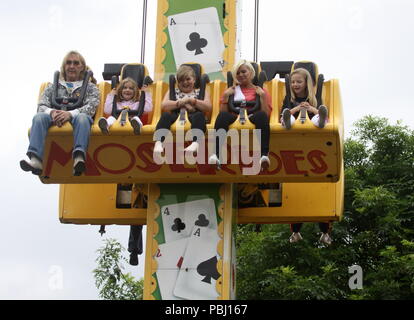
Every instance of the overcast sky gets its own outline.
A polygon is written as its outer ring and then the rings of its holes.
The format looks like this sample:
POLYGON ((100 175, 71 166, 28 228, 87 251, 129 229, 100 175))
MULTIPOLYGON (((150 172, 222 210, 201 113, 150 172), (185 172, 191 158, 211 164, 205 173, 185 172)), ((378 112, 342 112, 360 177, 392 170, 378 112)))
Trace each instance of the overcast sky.
MULTIPOLYGON (((0 299, 98 299, 92 271, 96 267, 96 252, 105 237, 116 237, 123 245, 127 245, 128 227, 108 226, 106 235, 101 239, 97 226, 63 225, 58 221, 58 185, 44 185, 36 177, 21 170, 19 164, 27 149, 28 142, 27 133, 34 113, 41 83, 51 80, 67 51, 74 49, 82 53, 93 70, 98 81, 102 81, 103 63, 140 62, 142 0, 110 0, 36 1, 23 0, 0 3, 0 37, 2 44, 0 55, 1 76, 0 83, 4 120, 0 128, 2 181, 0 189, 1 199, 0 264, 0 299)), ((401 118, 408 127, 414 128, 414 117, 412 113, 412 83, 413 66, 411 62, 414 52, 412 39, 414 24, 412 17, 414 3, 409 0, 298 0, 287 1, 260 0, 260 12, 259 61, 304 60, 315 60, 326 79, 337 78, 340 82, 347 137, 354 122, 365 115, 370 114, 386 117, 393 123, 401 118)), ((244 0, 241 54, 243 58, 252 59, 253 0, 244 0)), ((151 73, 153 69, 156 17, 156 0, 149 3, 147 27, 146 63, 151 73)), ((143 256, 140 256, 140 267, 126 267, 137 278, 143 277, 143 256)))

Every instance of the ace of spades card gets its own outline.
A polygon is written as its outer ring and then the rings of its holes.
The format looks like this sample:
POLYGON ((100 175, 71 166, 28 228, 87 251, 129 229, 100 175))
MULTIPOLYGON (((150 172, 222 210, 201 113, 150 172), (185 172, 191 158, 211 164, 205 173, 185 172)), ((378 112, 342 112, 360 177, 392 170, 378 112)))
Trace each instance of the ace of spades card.
POLYGON ((216 230, 204 227, 194 226, 185 252, 184 257, 173 292, 175 296, 186 299, 197 300, 212 300, 217 299, 218 295, 216 288, 216 280, 221 276, 217 269, 217 263, 218 259, 217 252, 217 244, 220 239, 216 230))
POLYGON ((168 16, 168 28, 175 62, 177 66, 186 63, 192 62, 199 63, 203 66, 206 73, 221 71, 224 64, 223 56, 223 52, 225 48, 217 10, 215 7, 202 8, 204 9, 195 10, 168 16))
POLYGON ((217 229, 217 220, 215 203, 213 199, 204 199, 200 200, 191 201, 168 205, 161 207, 161 213, 164 232, 165 242, 173 241, 189 237, 191 231, 196 224, 196 226, 207 227, 213 229, 217 229))

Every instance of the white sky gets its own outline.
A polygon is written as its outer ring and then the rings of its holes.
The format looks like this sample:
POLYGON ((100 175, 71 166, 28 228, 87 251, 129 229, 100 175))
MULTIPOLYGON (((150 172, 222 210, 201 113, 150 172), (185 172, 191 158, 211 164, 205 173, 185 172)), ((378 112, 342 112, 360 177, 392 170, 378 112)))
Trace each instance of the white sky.
MULTIPOLYGON (((28 142, 27 133, 34 113, 39 89, 42 82, 51 81, 54 71, 58 69, 65 53, 73 48, 83 54, 100 82, 104 63, 140 62, 142 0, 74 0, 69 2, 60 0, 36 1, 0 2, 0 37, 2 44, 0 55, 0 83, 4 120, 0 128, 3 181, 0 185, 1 204, 0 259, 0 299, 98 299, 92 271, 96 266, 96 250, 103 244, 97 226, 61 225, 58 219, 58 185, 42 185, 36 177, 21 170, 19 164, 27 149, 28 142)), ((409 127, 414 128, 411 98, 413 66, 411 62, 414 52, 412 37, 414 29, 414 3, 409 0, 294 0, 288 1, 260 0, 259 61, 314 60, 326 79, 337 78, 340 82, 346 130, 348 136, 353 122, 368 114, 386 117, 393 123, 400 118, 409 127)), ((244 0, 241 57, 253 59, 252 33, 254 0, 244 0)), ((147 25, 146 63, 152 75, 155 48, 156 0, 149 2, 147 25)), ((126 248, 129 228, 125 226, 108 226, 106 237, 116 237, 126 248)), ((137 279, 143 276, 143 254, 138 267, 126 267, 137 279)))

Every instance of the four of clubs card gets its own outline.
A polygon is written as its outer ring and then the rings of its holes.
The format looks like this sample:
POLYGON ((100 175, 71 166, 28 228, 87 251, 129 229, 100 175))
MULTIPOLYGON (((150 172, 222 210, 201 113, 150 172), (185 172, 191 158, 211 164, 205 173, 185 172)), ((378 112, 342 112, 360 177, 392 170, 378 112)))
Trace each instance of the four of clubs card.
POLYGON ((215 7, 210 7, 168 16, 168 29, 172 46, 175 62, 177 66, 186 63, 193 62, 201 64, 204 68, 205 73, 209 73, 221 71, 224 65, 223 52, 225 48, 217 10, 215 7))

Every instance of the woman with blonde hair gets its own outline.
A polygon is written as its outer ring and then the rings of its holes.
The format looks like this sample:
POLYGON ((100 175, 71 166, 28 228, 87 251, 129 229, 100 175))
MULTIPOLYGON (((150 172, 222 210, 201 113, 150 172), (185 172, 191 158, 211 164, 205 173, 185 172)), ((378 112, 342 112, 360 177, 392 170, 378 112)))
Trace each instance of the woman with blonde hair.
MULTIPOLYGON (((272 108, 269 94, 267 90, 253 84, 253 80, 255 76, 255 71, 251 63, 246 60, 241 60, 233 67, 232 71, 234 82, 233 86, 226 89, 221 97, 220 112, 215 122, 216 142, 216 152, 210 156, 208 161, 210 165, 215 165, 219 170, 221 163, 220 152, 222 147, 220 143, 221 141, 217 135, 218 130, 223 129, 227 132, 230 125, 236 121, 238 115, 230 111, 228 105, 230 96, 234 95, 234 101, 245 101, 247 102, 256 100, 256 95, 260 96, 260 109, 250 114, 248 119, 260 130, 261 146, 261 152, 260 165, 261 169, 265 169, 271 164, 268 156, 270 139, 270 130, 269 119, 272 108)), ((250 108, 246 106, 247 111, 250 108)))

